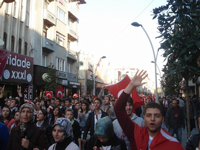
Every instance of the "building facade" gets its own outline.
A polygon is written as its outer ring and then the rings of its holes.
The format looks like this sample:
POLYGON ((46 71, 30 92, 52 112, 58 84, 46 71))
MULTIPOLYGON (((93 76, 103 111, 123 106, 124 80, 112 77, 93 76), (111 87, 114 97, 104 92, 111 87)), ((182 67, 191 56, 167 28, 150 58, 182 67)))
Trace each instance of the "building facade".
MULTIPOLYGON (((16 89, 16 85, 21 85, 24 91, 32 89, 26 93, 32 92, 32 97, 39 96, 43 93, 45 82, 42 77, 43 74, 47 72, 49 65, 53 65, 57 72, 58 79, 57 84, 63 87, 62 96, 71 95, 80 91, 81 86, 78 82, 78 69, 79 63, 77 57, 78 57, 79 45, 78 41, 79 37, 79 33, 78 29, 79 23, 79 5, 87 3, 83 0, 42 0, 38 1, 34 0, 16 0, 12 3, 4 3, 0 10, 0 38, 4 41, 3 50, 5 51, 9 51, 11 55, 14 59, 19 57, 21 61, 32 59, 31 63, 32 71, 32 78, 31 82, 25 83, 20 81, 12 82, 1 79, 0 83, 1 85, 5 84, 7 88, 5 89, 16 89)), ((14 90, 10 90, 8 95, 15 95, 14 90)))

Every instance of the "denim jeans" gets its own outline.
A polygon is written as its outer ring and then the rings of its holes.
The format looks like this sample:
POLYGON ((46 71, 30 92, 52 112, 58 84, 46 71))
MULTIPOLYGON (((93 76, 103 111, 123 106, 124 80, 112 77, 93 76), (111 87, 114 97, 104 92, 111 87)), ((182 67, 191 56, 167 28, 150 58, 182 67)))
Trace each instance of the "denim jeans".
POLYGON ((175 133, 176 135, 177 140, 181 143, 182 139, 182 128, 171 128, 170 127, 169 132, 173 137, 175 133))

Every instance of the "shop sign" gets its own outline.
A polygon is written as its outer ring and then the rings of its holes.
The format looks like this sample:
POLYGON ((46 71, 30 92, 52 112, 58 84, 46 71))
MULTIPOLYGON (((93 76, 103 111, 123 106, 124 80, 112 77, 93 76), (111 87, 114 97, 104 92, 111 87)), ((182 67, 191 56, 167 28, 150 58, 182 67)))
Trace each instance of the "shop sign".
POLYGON ((34 58, 23 55, 21 55, 16 53, 10 52, 10 56, 9 54, 6 64, 6 66, 3 73, 2 77, 2 81, 13 82, 28 83, 32 83, 33 79, 33 59, 34 58))
POLYGON ((67 73, 65 72, 59 71, 56 72, 58 77, 59 78, 67 79, 67 73))
POLYGON ((81 84, 81 83, 69 81, 69 87, 74 88, 80 88, 81 84))

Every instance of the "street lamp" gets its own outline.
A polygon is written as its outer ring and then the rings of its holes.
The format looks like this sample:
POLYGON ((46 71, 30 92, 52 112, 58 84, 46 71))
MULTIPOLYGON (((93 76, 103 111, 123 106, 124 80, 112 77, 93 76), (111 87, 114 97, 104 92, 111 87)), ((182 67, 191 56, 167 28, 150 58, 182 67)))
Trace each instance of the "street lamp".
POLYGON ((93 75, 93 82, 94 80, 93 85, 93 95, 95 95, 95 91, 96 89, 95 85, 96 79, 96 75, 97 67, 98 67, 101 60, 102 59, 106 58, 106 56, 102 56, 99 60, 96 66, 95 71, 93 75))
MULTIPOLYGON (((159 69, 159 75, 161 80, 161 72, 157 64, 156 64, 158 71, 159 69)), ((156 63, 153 61, 151 61, 151 63, 156 63)))
POLYGON ((154 60, 155 64, 154 62, 155 66, 155 82, 156 90, 155 94, 156 98, 156 103, 158 103, 158 99, 157 86, 157 71, 156 67, 157 63, 157 56, 155 56, 155 52, 151 41, 149 36, 146 31, 142 25, 143 24, 136 23, 138 22, 134 22, 130 24, 133 26, 138 27, 142 27, 142 28, 146 35, 151 45, 152 50, 153 52, 154 60))

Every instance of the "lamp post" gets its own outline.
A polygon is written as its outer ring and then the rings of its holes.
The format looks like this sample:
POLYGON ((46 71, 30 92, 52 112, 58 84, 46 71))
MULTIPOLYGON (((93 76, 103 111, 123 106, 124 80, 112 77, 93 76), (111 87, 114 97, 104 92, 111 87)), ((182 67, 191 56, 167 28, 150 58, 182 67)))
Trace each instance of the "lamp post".
POLYGON ((98 67, 101 60, 102 59, 106 58, 106 56, 102 56, 99 60, 96 66, 95 71, 93 75, 93 82, 94 80, 93 85, 93 95, 95 95, 95 91, 96 89, 95 85, 96 79, 96 75, 97 67, 98 67))
POLYGON ((156 103, 158 103, 158 99, 157 86, 157 71, 156 67, 157 63, 157 55, 155 55, 154 47, 153 46, 149 36, 146 31, 142 25, 143 24, 136 23, 138 22, 134 22, 130 24, 133 26, 138 27, 142 27, 142 28, 146 35, 151 45, 152 50, 153 52, 154 60, 155 64, 154 62, 155 66, 155 86, 156 90, 155 94, 156 98, 156 103))
MULTIPOLYGON (((159 75, 161 80, 161 72, 157 64, 156 64, 158 71, 159 69, 159 75)), ((156 63, 153 61, 151 61, 151 63, 156 63)))

